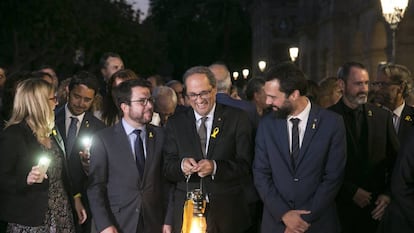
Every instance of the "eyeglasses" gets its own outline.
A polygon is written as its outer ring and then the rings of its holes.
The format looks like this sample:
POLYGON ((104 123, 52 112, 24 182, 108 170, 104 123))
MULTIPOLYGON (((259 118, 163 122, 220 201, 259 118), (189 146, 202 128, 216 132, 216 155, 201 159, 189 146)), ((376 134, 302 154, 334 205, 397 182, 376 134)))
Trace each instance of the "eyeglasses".
POLYGON ((201 92, 197 94, 195 93, 191 93, 187 94, 187 96, 190 100, 194 101, 197 100, 198 96, 199 97, 203 99, 206 99, 210 97, 211 95, 212 89, 208 90, 202 91, 201 92))
POLYGON ((387 82, 381 81, 377 81, 375 82, 371 82, 371 84, 373 87, 377 87, 379 88, 384 87, 388 87, 392 85, 399 85, 402 83, 398 82, 387 82))
POLYGON ((131 100, 129 101, 130 103, 137 102, 141 104, 142 106, 146 106, 149 102, 152 104, 154 103, 154 98, 152 97, 147 97, 149 98, 144 98, 136 100, 131 100))

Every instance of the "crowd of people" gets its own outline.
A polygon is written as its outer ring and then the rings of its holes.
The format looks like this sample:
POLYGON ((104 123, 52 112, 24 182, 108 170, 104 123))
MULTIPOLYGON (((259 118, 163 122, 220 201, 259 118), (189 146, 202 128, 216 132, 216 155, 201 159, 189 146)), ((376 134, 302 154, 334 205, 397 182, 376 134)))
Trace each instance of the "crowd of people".
POLYGON ((225 64, 217 62, 207 66, 190 67, 180 80, 163 80, 162 76, 139 77, 133 70, 125 68, 121 55, 106 52, 99 61, 100 71, 97 75, 87 71, 80 71, 65 79, 60 79, 52 66, 43 66, 34 71, 20 71, 9 75, 4 67, 0 67, 0 208, 1 232, 108 233, 190 233, 186 221, 188 214, 187 205, 195 190, 202 193, 203 208, 193 208, 205 220, 207 233, 301 233, 305 232, 348 233, 363 233, 414 232, 414 101, 413 76, 407 67, 397 64, 380 64, 376 77, 371 77, 363 64, 356 62, 346 62, 339 69, 336 77, 328 77, 317 83, 311 81, 294 63, 284 62, 269 68, 264 76, 250 79, 238 94, 225 64))

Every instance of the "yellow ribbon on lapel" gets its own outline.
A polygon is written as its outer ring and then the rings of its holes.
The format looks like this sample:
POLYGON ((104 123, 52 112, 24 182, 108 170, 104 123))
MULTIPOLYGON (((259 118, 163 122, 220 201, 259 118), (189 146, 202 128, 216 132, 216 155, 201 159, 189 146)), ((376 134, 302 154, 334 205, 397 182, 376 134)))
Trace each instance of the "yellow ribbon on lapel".
POLYGON ((219 128, 217 127, 216 126, 213 130, 212 134, 211 135, 212 138, 216 138, 216 137, 219 132, 219 128))

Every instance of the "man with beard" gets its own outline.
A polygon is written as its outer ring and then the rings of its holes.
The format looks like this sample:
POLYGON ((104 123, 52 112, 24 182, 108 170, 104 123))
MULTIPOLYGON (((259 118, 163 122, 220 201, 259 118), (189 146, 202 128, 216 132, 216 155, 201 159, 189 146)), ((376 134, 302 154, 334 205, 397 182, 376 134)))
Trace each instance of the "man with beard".
POLYGON ((264 204, 262 222, 262 233, 321 232, 340 233, 340 227, 335 204, 335 198, 342 184, 346 159, 345 127, 342 118, 337 114, 322 108, 312 103, 306 96, 307 81, 303 72, 292 63, 283 63, 267 71, 264 89, 266 96, 266 103, 272 107, 274 112, 263 117, 261 121, 257 132, 255 154, 253 169, 255 185, 264 204))
POLYGON ((170 190, 164 179, 161 168, 162 162, 162 146, 165 137, 162 128, 157 127, 149 124, 152 118, 153 110, 153 101, 150 90, 151 86, 147 81, 133 79, 122 82, 114 91, 117 105, 122 114, 122 119, 116 124, 97 133, 92 142, 88 194, 92 211, 98 232, 111 233, 127 233, 131 232, 150 233, 156 232, 171 233, 171 227, 166 214, 170 195, 170 190))
POLYGON ((338 71, 339 84, 343 92, 343 97, 338 103, 328 108, 342 115, 346 126, 347 144, 347 160, 344 183, 340 191, 337 199, 338 211, 344 233, 370 233, 376 231, 377 225, 390 201, 387 191, 389 190, 390 173, 394 162, 399 144, 393 127, 391 114, 386 110, 367 103, 369 76, 367 71, 363 64, 355 62, 347 62, 338 71))
POLYGON ((393 123, 401 144, 405 140, 407 133, 414 125, 413 121, 414 115, 414 107, 407 105, 404 99, 412 92, 413 82, 410 71, 405 66, 396 64, 385 64, 385 65, 380 66, 376 81, 372 84, 378 88, 373 94, 373 101, 378 104, 391 111, 393 115, 393 123))

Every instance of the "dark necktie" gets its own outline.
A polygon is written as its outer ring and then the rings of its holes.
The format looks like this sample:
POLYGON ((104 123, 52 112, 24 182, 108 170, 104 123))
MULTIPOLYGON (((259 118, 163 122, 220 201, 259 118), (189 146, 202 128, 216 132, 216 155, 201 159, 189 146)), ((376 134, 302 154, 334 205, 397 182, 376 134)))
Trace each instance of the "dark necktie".
POLYGON ((71 152, 76 140, 77 128, 78 118, 71 116, 70 119, 71 117, 70 127, 69 125, 67 136, 67 145, 66 143, 67 149, 66 147, 67 156, 70 156, 71 152))
POLYGON ((398 133, 399 124, 398 119, 399 121, 398 117, 399 118, 397 114, 393 113, 393 120, 392 118, 393 122, 393 123, 396 133, 398 133))
POLYGON ((135 150, 136 151, 134 151, 136 159, 136 164, 141 177, 143 177, 145 165, 145 157, 142 139, 141 139, 140 135, 141 131, 140 129, 137 129, 132 132, 137 135, 134 146, 135 150))
POLYGON ((300 119, 296 118, 291 118, 290 120, 292 123, 293 124, 292 129, 292 142, 291 155, 292 165, 295 169, 296 164, 299 154, 299 134, 298 125, 300 121, 300 119))
POLYGON ((207 131, 205 123, 208 118, 209 117, 202 117, 201 119, 201 123, 198 130, 198 134, 199 136, 203 154, 203 157, 206 157, 206 149, 207 135, 207 131))

